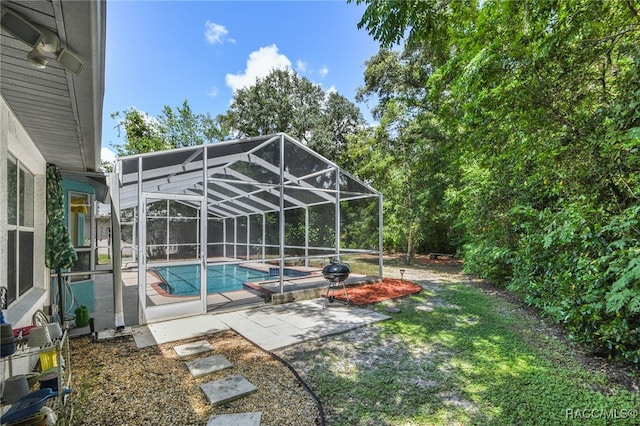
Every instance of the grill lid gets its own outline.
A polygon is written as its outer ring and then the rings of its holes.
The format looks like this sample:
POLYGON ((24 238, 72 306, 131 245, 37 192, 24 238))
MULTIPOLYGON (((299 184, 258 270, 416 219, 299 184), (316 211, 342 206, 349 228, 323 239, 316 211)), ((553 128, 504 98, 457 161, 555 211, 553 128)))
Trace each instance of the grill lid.
POLYGON ((351 272, 350 268, 347 264, 341 263, 337 260, 334 260, 330 265, 326 265, 322 270, 322 273, 325 279, 333 282, 337 282, 346 280, 351 272))

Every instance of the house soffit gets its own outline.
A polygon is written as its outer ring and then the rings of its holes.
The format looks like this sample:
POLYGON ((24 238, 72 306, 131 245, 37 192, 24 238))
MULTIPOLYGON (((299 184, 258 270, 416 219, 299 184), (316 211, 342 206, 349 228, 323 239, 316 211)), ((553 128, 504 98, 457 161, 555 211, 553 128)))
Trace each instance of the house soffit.
POLYGON ((66 48, 80 58, 84 65, 79 75, 75 75, 65 69, 50 56, 45 69, 37 69, 30 65, 27 56, 31 47, 2 28, 0 35, 0 92, 11 110, 47 161, 57 165, 62 169, 73 171, 95 171, 100 165, 102 108, 104 89, 104 60, 106 13, 106 1, 87 1, 37 0, 25 2, 2 0, 1 9, 9 9, 35 25, 50 30, 59 37, 61 47, 66 48))

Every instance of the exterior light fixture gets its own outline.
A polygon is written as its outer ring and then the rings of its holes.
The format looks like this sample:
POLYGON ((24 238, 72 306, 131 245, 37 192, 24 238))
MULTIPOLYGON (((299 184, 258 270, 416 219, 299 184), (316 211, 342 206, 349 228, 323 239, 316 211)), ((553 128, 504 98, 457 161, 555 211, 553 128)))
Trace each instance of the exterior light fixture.
POLYGON ((37 46, 40 41, 42 33, 36 26, 9 9, 4 9, 0 19, 1 26, 10 33, 21 41, 33 48, 37 46))
POLYGON ((66 69, 75 75, 79 75, 82 70, 84 65, 82 61, 73 53, 66 49, 62 49, 56 53, 56 61, 62 65, 66 69))
POLYGON ((400 269, 399 271, 401 275, 401 281, 403 281, 403 276, 405 272, 405 270, 404 269, 400 269))
POLYGON ((9 33, 32 48, 27 57, 28 61, 34 68, 41 69, 45 68, 49 59, 45 53, 53 55, 54 59, 67 70, 75 75, 79 75, 84 65, 80 58, 65 48, 60 48, 60 41, 57 35, 51 31, 47 29, 30 22, 20 15, 10 9, 6 8, 1 11, 0 25, 9 33))

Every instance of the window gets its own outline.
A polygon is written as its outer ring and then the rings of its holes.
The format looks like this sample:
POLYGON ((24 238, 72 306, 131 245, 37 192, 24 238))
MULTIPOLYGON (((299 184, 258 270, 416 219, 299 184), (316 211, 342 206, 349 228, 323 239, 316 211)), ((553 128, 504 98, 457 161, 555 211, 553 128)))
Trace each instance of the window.
POLYGON ((33 287, 34 271, 34 176, 15 159, 9 156, 7 171, 8 216, 7 267, 7 302, 11 304, 27 291, 33 287))

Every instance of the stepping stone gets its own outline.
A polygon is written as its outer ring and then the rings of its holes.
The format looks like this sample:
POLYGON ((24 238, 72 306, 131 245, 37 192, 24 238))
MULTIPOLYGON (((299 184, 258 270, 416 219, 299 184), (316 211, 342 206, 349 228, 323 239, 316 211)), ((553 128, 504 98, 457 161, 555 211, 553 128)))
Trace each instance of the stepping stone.
POLYGON ((191 361, 186 362, 186 365, 190 372, 192 377, 196 378, 212 372, 221 370, 227 368, 231 367, 232 365, 224 356, 220 355, 214 355, 208 357, 191 361))
POLYGON ((181 358, 205 352, 211 351, 215 348, 206 340, 202 340, 186 344, 175 346, 174 349, 177 355, 181 358))
POLYGON ((132 327, 125 327, 119 330, 117 329, 109 329, 97 332, 97 341, 108 340, 113 339, 121 337, 128 337, 133 335, 132 327))
POLYGON ((212 415, 207 423, 207 426, 260 426, 262 412, 252 412, 248 413, 242 413, 222 415, 212 415))
POLYGON ((234 375, 220 380, 199 385, 211 403, 215 406, 224 404, 224 403, 238 399, 257 390, 257 388, 241 375, 234 375))

